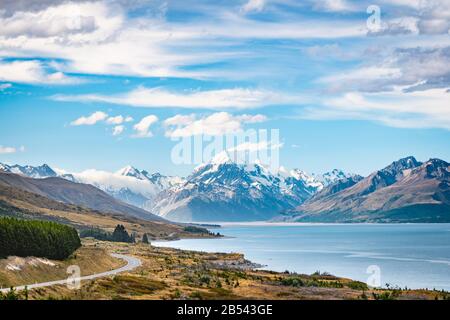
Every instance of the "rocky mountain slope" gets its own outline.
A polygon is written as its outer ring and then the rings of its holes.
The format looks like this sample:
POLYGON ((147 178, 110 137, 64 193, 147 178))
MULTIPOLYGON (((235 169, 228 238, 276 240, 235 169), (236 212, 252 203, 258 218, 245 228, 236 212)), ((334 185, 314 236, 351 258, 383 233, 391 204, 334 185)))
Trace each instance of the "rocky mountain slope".
POLYGON ((275 216, 280 212, 287 209, 291 209, 308 199, 318 191, 323 188, 323 184, 300 170, 289 171, 282 168, 275 174, 259 163, 244 165, 234 163, 225 153, 217 155, 210 163, 201 165, 182 183, 167 189, 159 194, 156 199, 152 211, 168 219, 178 221, 243 221, 266 220, 275 216))
MULTIPOLYGON (((50 173, 37 176, 41 178, 58 176, 70 181, 92 185, 118 200, 174 220, 181 221, 204 220, 208 221, 229 220, 245 220, 266 219, 275 215, 281 211, 294 208, 334 181, 347 177, 354 176, 337 169, 322 175, 310 175, 300 169, 288 170, 282 167, 274 174, 259 164, 239 166, 231 162, 228 155, 220 154, 211 163, 201 165, 186 179, 174 176, 167 176, 156 173, 151 174, 146 171, 127 166, 115 172, 109 172, 92 169, 77 173, 70 173, 53 170, 46 165, 39 167, 25 166, 29 170, 20 170, 21 175, 28 176, 42 167, 48 167, 50 173), (195 217, 191 216, 192 211, 195 217)), ((10 168, 19 166, 0 165, 0 170, 11 172, 10 168)))
POLYGON ((289 221, 330 222, 363 222, 367 221, 382 222, 450 222, 450 164, 440 159, 431 159, 423 164, 412 157, 408 157, 394 162, 385 168, 377 171, 363 179, 340 180, 326 188, 285 216, 284 219, 289 221))
POLYGON ((68 204, 76 205, 104 212, 125 214, 148 220, 162 221, 163 219, 148 212, 142 209, 120 201, 112 197, 104 192, 93 186, 88 184, 75 183, 58 177, 53 177, 41 179, 35 179, 16 174, 4 172, 0 171, 0 185, 9 186, 43 196, 50 199, 68 204))

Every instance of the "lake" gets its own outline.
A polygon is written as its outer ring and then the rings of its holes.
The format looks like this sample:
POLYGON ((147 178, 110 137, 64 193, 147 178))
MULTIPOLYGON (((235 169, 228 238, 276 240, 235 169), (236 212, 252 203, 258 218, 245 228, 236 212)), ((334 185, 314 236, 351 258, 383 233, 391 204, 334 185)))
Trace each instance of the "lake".
POLYGON ((286 270, 309 274, 319 271, 366 282, 370 279, 370 283, 375 284, 377 280, 384 287, 386 283, 396 286, 412 288, 422 288, 450 290, 450 224, 282 224, 260 223, 238 223, 234 224, 222 224, 222 228, 211 230, 218 231, 226 237, 215 239, 186 239, 175 241, 151 243, 155 245, 190 250, 213 252, 242 252, 248 260, 265 265, 264 269, 282 272, 286 270))

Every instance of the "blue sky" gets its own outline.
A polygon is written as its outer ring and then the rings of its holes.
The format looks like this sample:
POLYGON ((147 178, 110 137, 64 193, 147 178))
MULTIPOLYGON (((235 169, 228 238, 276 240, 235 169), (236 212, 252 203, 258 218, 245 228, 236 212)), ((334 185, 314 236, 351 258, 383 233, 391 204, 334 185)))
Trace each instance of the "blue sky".
POLYGON ((195 165, 174 165, 170 157, 176 132, 184 136, 250 129, 279 129, 282 143, 279 147, 281 164, 289 168, 295 167, 318 173, 336 168, 366 174, 404 156, 413 155, 422 160, 434 157, 450 160, 450 4, 447 0, 377 1, 325 0, 315 1, 271 0, 215 1, 108 0, 76 1, 11 1, 7 0, 0 13, 0 162, 38 165, 44 163, 70 171, 80 171, 92 168, 114 171, 128 164, 144 169, 170 174, 187 175, 195 165))

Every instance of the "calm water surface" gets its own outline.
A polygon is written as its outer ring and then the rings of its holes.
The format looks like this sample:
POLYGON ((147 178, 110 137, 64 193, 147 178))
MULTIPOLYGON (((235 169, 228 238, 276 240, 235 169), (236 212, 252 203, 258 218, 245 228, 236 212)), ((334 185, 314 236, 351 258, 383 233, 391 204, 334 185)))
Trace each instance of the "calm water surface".
POLYGON ((248 224, 226 224, 217 231, 228 237, 217 239, 194 239, 153 243, 153 245, 209 252, 235 252, 244 253, 247 259, 265 265, 265 269, 280 271, 286 270, 309 274, 318 270, 329 272, 335 275, 365 281, 371 275, 366 271, 369 266, 375 265, 380 268, 381 283, 411 288, 431 288, 450 290, 450 224, 356 224, 352 225, 322 224, 306 224, 276 225, 264 223, 250 223, 248 224))

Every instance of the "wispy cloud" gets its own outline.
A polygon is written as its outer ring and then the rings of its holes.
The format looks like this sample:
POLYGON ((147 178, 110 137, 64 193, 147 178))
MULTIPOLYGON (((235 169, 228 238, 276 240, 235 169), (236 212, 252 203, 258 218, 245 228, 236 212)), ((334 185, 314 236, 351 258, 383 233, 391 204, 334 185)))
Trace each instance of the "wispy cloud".
POLYGON ((415 90, 422 90, 430 88, 450 88, 450 47, 432 48, 419 48, 407 48, 397 49, 383 57, 382 61, 376 62, 372 65, 363 66, 352 70, 322 77, 319 82, 327 84, 330 91, 350 91, 375 92, 392 91, 399 87, 404 87, 404 90, 412 91, 415 90))
POLYGON ((18 152, 18 151, 23 152, 25 151, 25 147, 23 146, 22 146, 19 148, 18 149, 14 147, 9 147, 1 146, 0 144, 0 154, 12 154, 18 152))
POLYGON ((8 83, 4 83, 0 84, 0 91, 3 91, 7 89, 12 87, 12 84, 8 83))
POLYGON ((248 0, 241 8, 241 12, 245 13, 254 12, 259 12, 263 10, 265 6, 266 2, 266 0, 248 0))
MULTIPOLYGON (((35 10, 30 10, 25 6, 18 6, 10 15, 0 14, 0 23, 3 27, 0 31, 0 56, 17 57, 39 57, 58 60, 54 65, 61 73, 124 75, 148 77, 180 77, 203 78, 211 75, 211 70, 197 71, 187 70, 186 66, 223 61, 240 54, 242 50, 232 45, 232 41, 251 41, 255 39, 332 39, 352 37, 364 37, 366 32, 364 21, 358 23, 343 20, 285 19, 282 15, 266 21, 251 19, 227 6, 202 7, 198 13, 203 15, 203 19, 176 21, 151 17, 133 17, 127 14, 127 7, 116 1, 84 1, 79 3, 67 2, 55 2, 50 6, 36 6, 35 10)), ((251 0, 242 7, 245 12, 261 11, 264 7, 265 0, 251 0)))
POLYGON ((346 0, 315 0, 313 1, 314 5, 313 5, 315 9, 320 10, 331 12, 340 12, 355 11, 359 8, 357 6, 351 2, 346 0))
POLYGON ((188 91, 178 92, 170 91, 160 88, 149 88, 141 87, 127 93, 119 95, 108 95, 110 96, 96 94, 80 95, 57 95, 50 98, 54 100, 61 101, 97 102, 153 108, 170 107, 207 109, 226 108, 233 108, 238 109, 253 108, 261 106, 295 102, 296 98, 279 94, 274 92, 255 89, 248 89, 240 88, 200 91, 188 91))
POLYGON ((349 92, 340 96, 322 100, 322 107, 313 108, 309 107, 304 109, 302 113, 302 118, 316 120, 334 120, 338 119, 369 120, 381 123, 388 126, 404 128, 441 128, 450 130, 450 111, 448 107, 448 101, 450 101, 450 92, 445 89, 429 89, 429 90, 406 92, 400 90, 387 92, 373 93, 367 93, 349 92))

